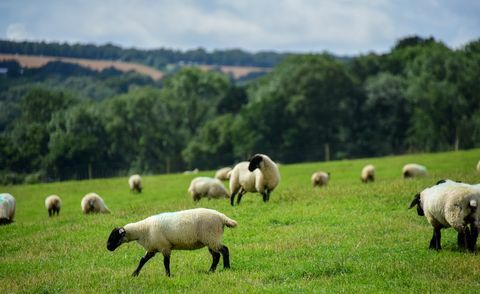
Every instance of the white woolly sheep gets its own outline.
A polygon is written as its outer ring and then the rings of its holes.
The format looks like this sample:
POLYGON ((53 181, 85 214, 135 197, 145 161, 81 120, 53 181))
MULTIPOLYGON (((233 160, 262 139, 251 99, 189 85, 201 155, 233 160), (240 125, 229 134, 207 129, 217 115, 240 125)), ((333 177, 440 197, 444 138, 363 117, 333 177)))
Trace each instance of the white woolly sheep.
POLYGON ((132 192, 136 192, 141 193, 142 191, 142 180, 140 176, 141 175, 135 174, 131 176, 130 177, 128 181, 130 189, 132 192))
POLYGON ((191 174, 196 174, 200 171, 199 170, 198 168, 194 168, 196 169, 189 171, 191 170, 187 170, 182 173, 186 175, 191 174))
POLYGON ((220 180, 221 181, 228 181, 230 178, 231 173, 229 172, 233 169, 230 167, 225 167, 216 171, 215 176, 215 178, 220 180))
POLYGON ((1 193, 0 196, 0 225, 4 225, 12 223, 15 215, 16 209, 16 201, 14 197, 11 194, 7 193, 1 193))
POLYGON ((237 205, 239 204, 243 195, 247 192, 257 192, 262 194, 264 203, 269 201, 270 194, 280 182, 280 174, 277 166, 267 155, 261 154, 255 154, 248 163, 247 161, 238 163, 231 172, 230 183, 230 190, 231 194, 230 198, 231 204, 233 207, 235 195, 238 193, 237 205))
POLYGON ((371 164, 364 166, 361 172, 361 178, 362 182, 367 183, 370 181, 373 182, 375 179, 375 167, 371 164))
POLYGON ((146 262, 158 252, 162 253, 164 257, 164 265, 167 276, 170 276, 170 256, 172 250, 193 250, 202 248, 207 246, 212 256, 213 261, 209 271, 214 272, 218 264, 220 257, 220 253, 223 257, 224 269, 230 268, 229 255, 229 250, 221 241, 223 234, 224 226, 231 227, 235 227, 238 223, 218 211, 203 208, 163 213, 149 217, 139 222, 127 224, 123 227, 113 229, 107 241, 107 249, 113 251, 122 244, 136 240, 146 251, 132 275, 137 277, 146 262))
POLYGON ((449 180, 440 180, 435 186, 425 189, 420 193, 416 194, 409 208, 417 207, 417 213, 421 216, 425 215, 428 221, 433 227, 433 236, 430 242, 429 249, 441 250, 441 229, 452 227, 458 232, 457 242, 461 248, 465 248, 474 252, 480 226, 478 206, 480 203, 480 188, 472 185, 456 182, 449 180))
POLYGON ((311 177, 311 180, 313 187, 321 186, 325 186, 327 185, 330 178, 330 173, 328 172, 319 171, 314 173, 313 173, 311 177))
POLYGON ((424 166, 418 164, 412 163, 405 165, 402 170, 402 174, 404 178, 422 177, 427 175, 427 168, 424 166))
POLYGON ((62 202, 59 196, 55 195, 49 195, 45 200, 45 206, 48 211, 48 213, 50 217, 56 214, 59 215, 60 210, 62 202))
POLYGON ((84 214, 93 213, 110 213, 110 211, 106 205, 105 204, 103 199, 97 194, 92 192, 93 193, 89 193, 84 196, 81 202, 81 207, 84 214))
POLYGON ((221 181, 217 179, 206 177, 197 177, 192 180, 188 190, 194 201, 199 201, 203 197, 208 197, 209 201, 212 198, 218 199, 221 198, 229 198, 228 192, 221 181))

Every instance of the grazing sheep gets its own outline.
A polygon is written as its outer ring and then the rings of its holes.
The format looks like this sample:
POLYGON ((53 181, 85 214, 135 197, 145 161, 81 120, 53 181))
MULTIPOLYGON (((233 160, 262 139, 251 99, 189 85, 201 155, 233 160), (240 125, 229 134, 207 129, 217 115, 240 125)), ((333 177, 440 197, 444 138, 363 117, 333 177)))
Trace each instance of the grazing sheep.
POLYGON ((218 264, 221 254, 223 257, 224 268, 230 268, 228 248, 222 244, 221 240, 223 235, 224 226, 231 227, 235 227, 237 223, 223 214, 214 210, 202 208, 195 209, 163 213, 149 217, 139 222, 127 224, 123 227, 113 229, 107 241, 107 249, 113 251, 122 244, 127 242, 136 241, 145 248, 146 252, 132 275, 137 277, 146 262, 158 252, 162 253, 164 257, 164 265, 167 276, 170 276, 170 256, 172 250, 193 250, 202 248, 207 246, 212 256, 213 261, 209 271, 214 272, 218 264))
POLYGON ((425 176, 427 175, 427 168, 424 166, 418 164, 412 163, 411 164, 407 164, 403 167, 402 172, 404 178, 409 178, 425 176))
POLYGON ((362 182, 367 183, 370 181, 373 182, 375 179, 375 168, 373 165, 369 164, 370 165, 366 165, 362 170, 361 174, 361 178, 362 182))
POLYGON ((429 188, 425 189, 420 193, 416 194, 409 207, 410 209, 417 205, 417 213, 421 216, 425 215, 428 221, 433 227, 433 236, 430 242, 429 249, 441 250, 441 229, 452 227, 458 232, 458 245, 462 248, 466 248, 471 251, 475 250, 476 243, 480 226, 478 206, 480 202, 480 187, 463 183, 460 183, 449 180, 441 180, 435 185, 429 188))
POLYGON ((208 197, 209 201, 212 198, 218 199, 221 198, 229 198, 228 192, 221 181, 217 179, 206 177, 197 177, 192 180, 188 190, 194 201, 199 201, 203 197, 208 197))
POLYGON ((61 201, 60 197, 56 195, 49 195, 45 200, 45 206, 48 211, 48 213, 50 217, 56 214, 59 215, 60 210, 62 202, 61 201))
POLYGON ((230 190, 231 194, 230 198, 232 207, 234 204, 234 199, 236 194, 238 193, 237 205, 239 204, 243 195, 247 192, 257 192, 262 194, 264 202, 268 202, 271 193, 280 182, 280 174, 277 166, 267 155, 261 154, 256 154, 251 158, 249 162, 245 161, 237 164, 231 172, 230 183, 230 190))
POLYGON ((200 169, 196 168, 195 169, 191 171, 189 170, 184 171, 183 174, 187 175, 190 174, 196 174, 200 171, 198 170, 200 169))
POLYGON ((16 201, 14 197, 10 194, 6 193, 1 193, 0 196, 0 225, 4 225, 12 223, 15 215, 16 209, 16 201))
POLYGON ((84 196, 81 202, 81 207, 84 214, 93 213, 110 213, 110 211, 105 204, 104 201, 98 194, 94 193, 88 193, 88 194, 84 196))
POLYGON ((221 181, 228 181, 230 178, 231 173, 229 172, 233 169, 230 167, 225 167, 216 171, 215 178, 220 180, 221 181))
POLYGON ((140 175, 136 174, 135 174, 131 176, 130 177, 128 181, 130 189, 132 192, 136 192, 141 193, 142 191, 142 181, 140 175))
POLYGON ((313 187, 321 186, 325 186, 327 185, 330 178, 330 173, 328 172, 319 171, 312 174, 311 179, 311 180, 313 187))

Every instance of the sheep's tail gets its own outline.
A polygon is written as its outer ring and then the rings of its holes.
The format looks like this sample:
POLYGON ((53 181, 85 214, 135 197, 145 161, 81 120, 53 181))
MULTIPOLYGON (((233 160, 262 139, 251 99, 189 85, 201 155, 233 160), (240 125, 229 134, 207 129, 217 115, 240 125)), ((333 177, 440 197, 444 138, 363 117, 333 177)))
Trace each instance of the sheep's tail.
POLYGON ((225 225, 230 228, 233 228, 237 226, 237 222, 234 220, 227 217, 228 216, 223 215, 223 221, 224 225, 225 225))

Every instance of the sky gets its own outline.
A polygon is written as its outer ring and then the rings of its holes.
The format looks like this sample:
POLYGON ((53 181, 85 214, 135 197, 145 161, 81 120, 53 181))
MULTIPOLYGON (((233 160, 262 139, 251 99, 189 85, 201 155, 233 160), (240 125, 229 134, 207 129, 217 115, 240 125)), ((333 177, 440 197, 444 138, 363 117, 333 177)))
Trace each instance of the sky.
POLYGON ((452 48, 459 48, 469 42, 480 37, 480 0, 390 0, 327 1, 323 0, 196 0, 38 0, 0 0, 0 39, 17 40, 102 44, 110 43, 126 48, 134 47, 140 49, 166 48, 185 50, 202 47, 208 50, 238 48, 252 52, 265 51, 290 52, 328 52, 341 55, 354 55, 372 52, 381 53, 388 52, 399 38, 414 35, 428 37, 432 36, 452 48))

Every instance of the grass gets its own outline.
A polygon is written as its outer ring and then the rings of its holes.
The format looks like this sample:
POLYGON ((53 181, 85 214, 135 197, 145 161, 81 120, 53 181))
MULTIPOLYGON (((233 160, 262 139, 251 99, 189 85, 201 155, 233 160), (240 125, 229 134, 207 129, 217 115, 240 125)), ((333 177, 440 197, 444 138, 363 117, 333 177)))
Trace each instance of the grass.
MULTIPOLYGON (((231 207, 228 200, 201 200, 199 206, 218 210, 239 222, 239 227, 225 230, 223 243, 230 248, 232 269, 224 271, 222 261, 215 274, 207 273, 212 259, 206 248, 193 251, 173 251, 171 262, 172 278, 164 277, 163 258, 159 254, 146 264, 139 277, 134 278, 130 276, 144 253, 144 249, 133 242, 122 246, 112 253, 106 250, 106 239, 114 227, 137 221, 159 212, 180 210, 197 207, 185 191, 194 176, 180 174, 144 177, 144 192, 140 195, 130 194, 126 178, 0 187, 0 192, 9 192, 17 198, 17 215, 14 224, 0 227, 0 288, 7 293, 22 292, 38 293, 67 292, 158 292, 163 291, 186 292, 401 292, 480 292, 480 256, 456 249, 456 234, 452 229, 444 230, 442 241, 443 251, 437 252, 427 249, 433 231, 425 218, 418 217, 415 210, 407 210, 414 194, 442 178, 448 178, 470 182, 480 182, 480 175, 473 170, 480 157, 480 149, 467 151, 289 165, 281 165, 282 182, 272 194, 269 203, 264 204, 258 194, 245 194, 240 206, 231 207), (110 215, 82 215, 79 202, 85 193, 95 191, 103 197, 112 211, 110 215), (428 166, 430 175, 424 179, 406 180, 401 179, 401 167, 408 162, 416 162, 428 166), (59 217, 49 218, 43 203, 46 196, 54 193, 63 198, 63 206, 59 217), (312 189, 309 176, 316 170, 331 171, 332 177, 328 187, 312 189), (359 179, 361 168, 368 163, 376 165, 377 179, 374 184, 362 184, 359 179)), ((214 172, 204 172, 199 175, 211 176, 214 172)))

